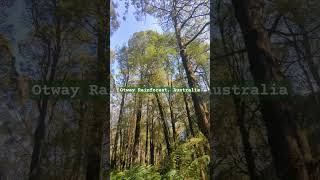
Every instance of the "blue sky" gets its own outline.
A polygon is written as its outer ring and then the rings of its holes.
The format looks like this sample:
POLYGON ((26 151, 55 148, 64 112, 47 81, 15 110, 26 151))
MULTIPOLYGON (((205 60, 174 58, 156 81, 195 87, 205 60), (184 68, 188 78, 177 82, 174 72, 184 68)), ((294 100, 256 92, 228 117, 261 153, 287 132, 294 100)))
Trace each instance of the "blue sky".
MULTIPOLYGON (((140 20, 142 21, 137 21, 134 13, 135 9, 131 6, 129 6, 129 11, 125 14, 124 14, 126 10, 125 6, 123 1, 115 0, 114 2, 118 5, 116 9, 116 11, 119 15, 118 19, 120 22, 120 27, 115 31, 111 37, 110 44, 112 50, 116 50, 124 45, 127 45, 127 43, 131 36, 136 32, 138 32, 148 30, 153 30, 158 32, 162 32, 161 28, 158 24, 156 19, 151 16, 148 15, 140 20), (125 21, 122 17, 125 15, 125 21)), ((111 72, 114 76, 119 73, 117 61, 111 65, 111 72)))
POLYGON ((123 20, 123 16, 125 12, 125 8, 124 3, 123 1, 115 0, 114 2, 119 5, 118 6, 115 12, 117 12, 119 16, 118 18, 120 22, 120 26, 113 35, 112 35, 110 44, 112 49, 116 49, 127 43, 131 36, 136 32, 148 30, 153 30, 158 32, 162 32, 161 28, 158 24, 156 20, 156 19, 151 16, 147 16, 140 21, 137 21, 134 12, 135 10, 131 5, 127 14, 125 14, 126 20, 123 20))

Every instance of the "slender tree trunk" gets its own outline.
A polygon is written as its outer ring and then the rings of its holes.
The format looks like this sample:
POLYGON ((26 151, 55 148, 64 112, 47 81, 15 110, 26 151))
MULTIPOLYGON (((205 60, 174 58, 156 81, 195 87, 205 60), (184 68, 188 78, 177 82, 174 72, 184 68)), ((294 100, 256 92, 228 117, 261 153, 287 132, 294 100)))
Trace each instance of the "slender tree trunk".
POLYGON ((84 161, 85 154, 84 150, 86 139, 86 131, 85 116, 86 108, 84 103, 80 99, 79 106, 79 111, 75 115, 76 117, 78 113, 79 114, 78 125, 79 126, 78 129, 79 138, 77 144, 77 152, 76 158, 77 158, 74 162, 74 173, 75 179, 81 179, 80 176, 82 173, 84 161))
MULTIPOLYGON (((309 178, 306 161, 311 159, 310 151, 309 149, 307 140, 299 130, 295 121, 296 117, 293 108, 289 102, 284 100, 277 100, 260 98, 262 110, 262 114, 267 128, 269 141, 278 177, 284 180, 308 180, 309 178)), ((286 80, 281 71, 276 58, 272 54, 270 46, 270 41, 263 27, 263 1, 259 0, 233 0, 233 5, 235 9, 235 14, 241 28, 247 49, 250 65, 250 69, 257 86, 262 81, 274 81, 278 82, 286 80)))
POLYGON ((120 134, 120 151, 119 158, 120 156, 119 163, 119 169, 122 170, 123 165, 124 149, 124 141, 125 135, 124 133, 125 129, 123 129, 125 128, 121 129, 120 134))
MULTIPOLYGON (((34 136, 34 142, 32 155, 31 160, 29 176, 29 180, 37 180, 40 178, 41 170, 41 151, 46 131, 45 132, 46 126, 46 121, 48 106, 49 102, 47 98, 45 98, 39 101, 39 108, 40 114, 34 136)), ((55 35, 54 39, 56 43, 51 58, 51 51, 50 42, 48 45, 48 63, 51 62, 50 60, 52 57, 52 64, 51 69, 49 73, 49 77, 48 81, 51 82, 54 80, 56 73, 56 68, 60 57, 61 49, 61 21, 60 17, 55 17, 55 35)), ((47 80, 47 77, 43 77, 44 80, 47 80)), ((48 72, 48 68, 44 71, 48 72)), ((47 74, 44 75, 47 76, 47 74)))
POLYGON ((137 107, 137 98, 138 94, 136 94, 134 95, 134 99, 133 101, 135 105, 134 106, 132 109, 132 114, 130 118, 129 125, 127 133, 128 133, 128 138, 126 146, 126 163, 126 167, 129 168, 131 167, 132 157, 133 146, 132 142, 134 141, 133 136, 133 132, 130 130, 135 129, 135 120, 134 116, 137 114, 135 114, 135 110, 137 107))
POLYGON ((240 131, 243 148, 243 150, 245 157, 249 174, 251 180, 258 180, 258 176, 256 172, 256 168, 255 159, 253 154, 251 145, 249 139, 249 133, 245 126, 245 115, 246 111, 245 110, 245 106, 244 102, 240 102, 241 100, 237 97, 233 97, 233 101, 234 100, 237 117, 237 121, 239 128, 240 131))
POLYGON ((148 142, 149 134, 149 121, 150 109, 149 100, 148 98, 147 105, 147 111, 146 126, 146 134, 145 149, 145 164, 149 163, 148 162, 148 158, 147 160, 148 154, 148 144, 149 140, 148 142))
POLYGON ((138 102, 136 118, 135 135, 134 140, 132 156, 132 162, 133 164, 137 163, 138 153, 139 149, 140 133, 140 125, 142 114, 142 99, 141 95, 138 95, 138 102))
POLYGON ((117 150, 119 137, 119 133, 121 129, 122 124, 123 110, 125 98, 125 93, 123 93, 122 96, 120 106, 120 108, 118 122, 117 126, 116 133, 114 141, 113 153, 112 154, 113 156, 111 164, 111 168, 116 168, 117 156, 117 150))
MULTIPOLYGON (((102 156, 102 146, 103 136, 106 132, 106 148, 107 146, 106 158, 108 162, 105 170, 108 175, 110 167, 109 160, 109 154, 110 124, 108 115, 110 114, 109 112, 108 101, 109 97, 107 97, 107 100, 98 101, 93 103, 93 118, 89 120, 88 125, 88 136, 89 138, 87 150, 87 167, 86 180, 99 180, 102 170, 101 164, 102 156), (105 128, 107 131, 103 132, 105 128)), ((109 53, 107 50, 107 44, 109 41, 109 35, 110 33, 107 29, 109 22, 107 14, 107 10, 109 6, 108 2, 101 1, 96 4, 96 8, 97 12, 96 16, 97 26, 97 72, 96 77, 97 81, 103 81, 110 82, 110 77, 109 73, 110 67, 110 63, 107 61, 109 53)))
POLYGON ((34 136, 34 143, 32 155, 31 159, 30 172, 29 176, 29 180, 39 180, 40 178, 40 160, 41 152, 43 141, 45 134, 45 128, 46 130, 45 122, 47 111, 47 101, 44 101, 43 104, 40 109, 40 114, 37 128, 36 128, 34 136))
MULTIPOLYGON (((173 16, 172 19, 174 25, 176 38, 180 53, 181 60, 187 77, 188 84, 190 88, 194 88, 197 87, 197 81, 191 64, 189 61, 188 56, 186 50, 187 47, 184 44, 179 27, 178 26, 178 20, 176 16, 173 16)), ((196 116, 197 116, 199 128, 204 135, 208 138, 209 138, 209 133, 210 125, 208 117, 208 111, 206 105, 203 103, 201 98, 195 93, 191 93, 191 95, 195 111, 196 116)))
MULTIPOLYGON (((167 97, 169 106, 170 114, 171 122, 173 137, 173 141, 175 144, 176 140, 176 133, 175 120, 176 122, 174 115, 173 108, 172 93, 169 93, 168 98, 167 97)), ((170 88, 174 87, 172 85, 172 74, 171 77, 170 82, 168 77, 168 86, 172 87, 170 88)))
POLYGON ((154 127, 155 126, 154 123, 155 123, 153 119, 154 117, 154 110, 153 113, 151 121, 150 137, 150 151, 149 155, 150 153, 149 163, 152 165, 154 165, 154 157, 155 159, 154 154, 155 147, 154 144, 154 134, 155 134, 154 130, 155 132, 154 127))
MULTIPOLYGON (((215 165, 213 160, 215 157, 215 152, 213 151, 215 148, 214 137, 213 133, 210 133, 209 137, 208 137, 210 149, 209 156, 210 156, 209 171, 209 178, 210 180, 214 180, 215 179, 214 174, 215 176, 215 165)), ((214 31, 212 31, 213 28, 215 24, 214 15, 215 10, 214 9, 214 1, 211 0, 210 3, 210 41, 213 42, 214 42, 214 31)), ((215 103, 214 100, 215 100, 214 95, 213 93, 210 93, 210 123, 211 125, 209 130, 212 132, 214 131, 214 113, 216 111, 213 111, 215 103)), ((213 53, 210 53, 210 69, 211 71, 214 67, 214 63, 211 61, 213 58, 213 53)), ((211 81, 215 78, 213 72, 211 72, 210 75, 210 81, 211 81)), ((210 83, 210 90, 214 89, 213 88, 213 83, 210 83)), ((213 43, 210 44, 210 50, 213 46, 213 43)))
POLYGON ((128 140, 128 129, 130 128, 126 128, 124 131, 123 139, 122 152, 123 152, 122 155, 122 163, 121 170, 125 169, 127 161, 128 144, 129 143, 128 140))
POLYGON ((170 97, 169 100, 169 106, 170 112, 171 122, 173 134, 172 133, 173 139, 173 141, 176 142, 176 130, 175 123, 175 119, 172 106, 173 106, 172 103, 172 101, 170 97))
POLYGON ((193 124, 191 116, 189 107, 187 99, 187 97, 186 93, 183 93, 183 96, 186 110, 188 122, 191 135, 193 136, 191 137, 195 137, 195 133, 193 128, 193 124))
POLYGON ((164 133, 165 137, 165 140, 167 148, 167 153, 169 157, 171 153, 171 147, 169 137, 170 137, 169 134, 167 124, 165 119, 162 105, 158 94, 156 92, 155 95, 157 102, 159 110, 159 112, 161 119, 164 133))
MULTIPOLYGON (((193 138, 194 136, 195 138, 195 133, 193 128, 193 124, 190 111, 188 102, 187 95, 186 93, 183 93, 183 97, 186 110, 188 122, 190 132, 193 138)), ((179 68, 179 72, 181 75, 182 77, 183 75, 182 70, 183 69, 179 68)))

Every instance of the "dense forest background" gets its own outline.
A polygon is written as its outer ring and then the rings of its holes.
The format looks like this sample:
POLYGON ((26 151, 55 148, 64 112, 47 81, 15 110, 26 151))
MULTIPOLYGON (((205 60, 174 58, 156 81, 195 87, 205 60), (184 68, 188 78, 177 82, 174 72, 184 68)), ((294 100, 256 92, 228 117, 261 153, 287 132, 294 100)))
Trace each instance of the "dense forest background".
POLYGON ((320 176, 319 117, 320 59, 319 14, 320 3, 316 0, 210 0, 121 0, 117 1, 93 0, 0 0, 0 134, 0 179, 54 180, 59 179, 75 180, 116 179, 170 179, 265 180, 317 180, 320 176), (28 80, 52 81, 57 80, 110 80, 110 97, 101 101, 65 100, 45 99, 33 100, 28 97, 28 80), (240 82, 251 81, 257 85, 262 82, 289 82, 290 96, 286 98, 272 98, 236 96, 216 96, 208 92, 220 81, 240 82), (145 16, 152 16, 162 28, 161 32, 151 29, 134 33, 124 45, 116 49, 109 49, 110 38, 122 25, 120 20, 124 15, 119 13, 119 7, 122 3, 127 9, 133 8, 139 21, 143 21, 145 16), (117 88, 126 86, 201 87, 202 93, 153 93, 141 94, 119 93, 117 88), (12 19, 19 17, 12 10, 23 9, 18 26, 12 19))

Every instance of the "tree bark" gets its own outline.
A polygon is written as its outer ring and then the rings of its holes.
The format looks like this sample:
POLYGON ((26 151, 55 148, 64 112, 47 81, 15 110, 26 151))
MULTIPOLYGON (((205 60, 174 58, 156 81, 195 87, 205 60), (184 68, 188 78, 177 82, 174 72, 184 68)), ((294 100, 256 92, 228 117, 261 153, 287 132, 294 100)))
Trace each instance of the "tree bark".
POLYGON ((256 168, 255 159, 253 154, 251 145, 249 139, 249 131, 246 129, 245 124, 245 106, 244 102, 240 102, 242 101, 237 97, 233 97, 233 101, 234 100, 237 117, 237 121, 239 128, 242 142, 243 150, 245 157, 249 174, 251 180, 258 180, 258 176, 256 172, 256 168))
POLYGON ((139 144, 140 138, 140 125, 142 114, 142 98, 140 94, 138 96, 138 103, 137 110, 136 119, 135 134, 133 147, 132 160, 132 164, 135 164, 138 157, 139 144))
MULTIPOLYGON (((303 134, 299 130, 296 123, 296 116, 290 102, 286 100, 279 100, 260 98, 263 118, 266 124, 268 133, 268 137, 278 177, 284 180, 308 180, 309 178, 306 163, 311 157, 307 141, 303 134)), ((232 0, 236 17, 240 25, 247 49, 250 65, 250 69, 257 86, 260 82, 270 81, 280 82, 286 80, 280 69, 277 59, 273 55, 271 51, 269 38, 263 27, 263 0, 232 0)))
POLYGON ((154 125, 155 127, 154 122, 155 124, 153 117, 154 119, 154 111, 153 109, 153 113, 151 121, 150 138, 150 154, 149 152, 150 156, 149 163, 152 165, 154 165, 154 152, 155 148, 154 143, 154 125))
MULTIPOLYGON (((39 114, 38 124, 35 131, 34 138, 34 142, 31 160, 29 176, 29 180, 37 180, 41 178, 40 176, 41 172, 41 152, 43 141, 45 137, 46 131, 46 120, 49 101, 48 98, 44 97, 44 98, 40 100, 38 105, 39 109, 40 115, 39 114)), ((56 68, 60 57, 61 49, 61 18, 59 17, 55 17, 54 28, 55 26, 55 34, 54 39, 55 45, 52 53, 51 55, 51 50, 50 41, 49 41, 48 46, 48 50, 47 54, 48 60, 48 64, 52 63, 51 66, 51 70, 45 69, 45 73, 42 77, 44 81, 48 80, 48 82, 52 82, 55 78, 56 74, 56 68), (49 78, 47 80, 47 76, 48 74, 49 78), (52 57, 52 61, 51 63, 51 59, 52 57)), ((41 27, 35 27, 36 29, 41 27)), ((38 7, 33 7, 36 8, 38 7)))
POLYGON ((118 121, 115 138, 114 141, 113 153, 112 154, 113 156, 111 164, 111 168, 116 168, 117 156, 117 150, 119 137, 120 129, 122 124, 123 110, 125 98, 125 93, 123 93, 122 96, 120 106, 119 116, 118 121))
MULTIPOLYGON (((197 87, 197 81, 191 64, 188 57, 186 50, 187 46, 184 43, 182 39, 181 33, 181 29, 179 28, 177 16, 173 15, 172 14, 172 19, 175 31, 176 40, 179 48, 179 51, 182 63, 186 73, 188 84, 190 88, 194 88, 197 87)), ((191 95, 195 111, 196 116, 197 116, 199 128, 204 135, 208 138, 209 138, 209 133, 210 125, 208 117, 208 111, 206 105, 203 103, 201 98, 195 93, 191 93, 191 95)))
POLYGON ((39 110, 40 110, 40 114, 38 123, 37 127, 35 131, 34 138, 34 142, 31 160, 30 171, 29 176, 29 180, 39 180, 40 178, 41 169, 40 160, 42 147, 43 141, 45 135, 45 131, 46 127, 45 122, 47 111, 47 105, 48 103, 46 99, 44 102, 43 100, 43 104, 39 110))
MULTIPOLYGON (((93 118, 89 120, 88 125, 88 137, 89 139, 87 149, 87 167, 86 180, 99 180, 102 170, 101 164, 102 156, 102 145, 103 137, 104 133, 106 133, 106 141, 107 153, 106 151, 107 166, 105 170, 107 177, 110 169, 109 158, 109 153, 110 137, 109 133, 110 129, 109 113, 110 115, 108 104, 109 98, 109 94, 106 99, 102 99, 98 101, 93 103, 93 118), (107 132, 104 131, 105 128, 107 132)), ((107 49, 107 44, 109 41, 110 35, 110 31, 106 29, 109 25, 109 20, 107 14, 107 10, 109 6, 108 2, 101 1, 101 4, 100 2, 96 4, 97 42, 97 72, 96 77, 97 81, 103 81, 110 82, 110 63, 106 60, 111 58, 106 57, 110 54, 107 49)))
MULTIPOLYGON (((169 100, 169 106, 171 121, 172 129, 173 135, 172 133, 173 138, 173 142, 176 142, 176 133, 175 120, 176 122, 173 111, 173 107, 171 106, 173 106, 172 102, 171 97, 167 100, 169 100)), ((168 95, 171 96, 171 95, 172 94, 168 95)))
POLYGON ((149 163, 148 162, 148 158, 147 160, 148 156, 148 144, 149 140, 148 142, 149 134, 149 121, 150 109, 149 100, 148 98, 147 105, 147 111, 146 126, 146 134, 145 149, 145 164, 149 163))
POLYGON ((165 136, 165 140, 167 149, 167 153, 169 157, 171 153, 171 147, 169 137, 170 137, 169 134, 167 124, 165 119, 162 105, 158 94, 156 92, 155 95, 157 101, 160 117, 162 122, 163 130, 165 136))
POLYGON ((186 93, 183 93, 183 96, 186 110, 188 122, 191 135, 193 136, 191 137, 195 137, 195 132, 194 132, 192 119, 190 113, 189 105, 188 104, 187 97, 186 93))

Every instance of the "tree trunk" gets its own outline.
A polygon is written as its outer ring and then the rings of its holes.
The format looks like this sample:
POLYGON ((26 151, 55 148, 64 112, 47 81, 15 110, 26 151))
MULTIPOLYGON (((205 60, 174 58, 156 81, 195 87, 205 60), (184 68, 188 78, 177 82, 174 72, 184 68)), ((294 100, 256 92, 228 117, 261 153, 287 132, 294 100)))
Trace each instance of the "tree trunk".
MULTIPOLYGON (((241 101, 241 97, 233 96, 233 102, 235 106, 236 116, 237 123, 239 127, 242 143, 243 148, 243 152, 245 156, 246 162, 247 164, 248 174, 251 180, 257 180, 258 176, 256 172, 256 168, 254 156, 253 154, 251 145, 249 139, 249 133, 245 126, 245 116, 246 112, 245 105, 244 101, 241 101)), ((225 55, 226 54, 230 51, 226 42, 225 32, 224 25, 224 21, 220 16, 220 14, 221 4, 218 4, 217 10, 219 15, 217 19, 218 19, 219 29, 222 42, 224 51, 225 55)), ((241 81, 243 80, 242 73, 240 72, 236 72, 239 70, 233 66, 232 63, 232 59, 229 57, 227 57, 228 67, 231 76, 233 81, 241 81)), ((237 58, 233 58, 234 61, 237 61, 237 58)))
MULTIPOLYGON (((291 107, 291 103, 285 100, 279 100, 260 98, 262 110, 261 111, 267 128, 269 141, 278 177, 284 180, 308 180, 309 178, 306 164, 306 160, 310 160, 311 156, 307 141, 306 139, 299 130, 295 121, 296 118, 293 107, 291 107)), ((272 54, 270 46, 270 41, 267 34, 264 29, 263 24, 263 1, 259 0, 232 0, 236 16, 241 28, 247 49, 250 65, 250 69, 257 86, 259 85, 259 82, 272 81, 280 82, 286 80, 280 69, 279 64, 276 58, 272 54)))
POLYGON ((45 122, 47 111, 47 104, 48 104, 47 100, 43 101, 44 104, 40 107, 40 114, 37 128, 36 128, 34 136, 34 142, 32 155, 31 160, 30 171, 29 176, 29 180, 39 180, 40 178, 40 162, 41 152, 44 136, 45 138, 45 131, 46 127, 45 122))
POLYGON ((183 93, 183 96, 186 110, 188 122, 191 135, 193 136, 191 137, 195 137, 195 133, 193 129, 193 124, 192 119, 190 113, 189 105, 188 104, 187 97, 186 93, 183 93))
POLYGON ((120 156, 119 163, 119 168, 121 171, 124 163, 124 147, 125 141, 124 143, 125 135, 125 130, 123 127, 120 132, 120 153, 119 158, 120 156))
MULTIPOLYGON (((176 134, 175 121, 176 121, 174 116, 173 107, 172 94, 171 91, 167 97, 168 102, 169 106, 170 114, 171 121, 172 131, 173 141, 175 144, 176 140, 176 134)), ((170 81, 168 77, 168 86, 172 87, 170 88, 174 87, 172 85, 172 75, 169 77, 171 77, 170 81)))
POLYGON ((147 160, 148 154, 148 144, 149 140, 148 142, 149 134, 149 121, 150 109, 149 100, 148 98, 147 105, 147 111, 146 126, 146 134, 145 149, 145 164, 149 163, 148 162, 148 158, 147 160))
MULTIPOLYGON (((105 170, 108 175, 109 171, 109 147, 110 143, 109 141, 110 137, 109 133, 110 129, 109 113, 110 114, 108 105, 109 97, 100 101, 94 102, 93 107, 93 118, 89 120, 88 125, 88 139, 89 137, 87 152, 87 167, 86 180, 99 180, 101 172, 102 148, 102 142, 104 133, 106 133, 106 141, 107 153, 106 151, 107 166, 105 170), (104 129, 107 129, 107 132, 104 132, 104 129)), ((97 72, 96 77, 97 81, 103 81, 110 82, 110 63, 105 60, 110 58, 108 58, 109 53, 107 49, 107 42, 109 42, 109 35, 110 33, 107 29, 109 22, 107 14, 109 3, 101 1, 101 3, 96 3, 97 16, 96 20, 97 26, 97 72)))
MULTIPOLYGON (((45 97, 46 98, 40 100, 39 103, 38 108, 39 106, 40 115, 38 120, 38 124, 35 131, 34 138, 34 142, 32 155, 31 160, 29 176, 29 180, 37 180, 40 178, 41 170, 41 166, 40 162, 41 158, 41 152, 43 141, 45 137, 46 121, 48 106, 49 103, 47 98, 45 97)), ((50 41, 48 44, 48 50, 47 54, 48 60, 48 64, 52 63, 50 73, 47 68, 47 70, 45 70, 45 74, 44 77, 42 77, 45 82, 47 79, 47 75, 49 75, 49 77, 48 81, 51 82, 55 79, 56 72, 56 68, 60 57, 61 49, 61 21, 60 17, 55 17, 54 28, 55 26, 55 35, 54 40, 56 44, 55 45, 53 51, 51 55, 51 50, 50 41), (52 62, 50 61, 51 59, 52 57, 52 62)), ((38 28, 40 27, 35 27, 38 28)))
MULTIPOLYGON (((205 104, 203 103, 201 98, 195 93, 191 93, 191 95, 195 111, 196 116, 197 116, 199 128, 204 135, 208 138, 209 136, 209 132, 210 126, 209 121, 207 115, 207 108, 205 104)), ((185 46, 184 48, 182 44, 180 50, 180 54, 182 61, 183 65, 185 69, 188 81, 189 86, 190 88, 197 87, 196 79, 194 74, 193 73, 192 67, 190 63, 188 61, 187 56, 185 52, 185 46)))
POLYGON ((111 164, 111 168, 116 168, 117 156, 117 151, 119 135, 120 129, 122 124, 123 110, 125 98, 125 93, 123 93, 122 96, 120 106, 120 108, 118 122, 117 126, 116 133, 114 141, 113 153, 112 154, 113 156, 111 164))
POLYGON ((162 123, 164 133, 165 137, 166 146, 167 148, 167 153, 169 157, 171 153, 171 147, 169 139, 170 136, 169 135, 167 124, 165 119, 162 105, 158 94, 156 92, 155 95, 157 102, 160 116, 162 123))
POLYGON ((245 126, 245 106, 244 102, 240 102, 242 101, 237 97, 233 97, 233 101, 234 100, 237 117, 237 121, 239 128, 242 142, 243 150, 245 157, 249 174, 251 180, 257 180, 258 178, 256 171, 255 159, 253 154, 251 145, 249 139, 249 133, 245 126))
POLYGON ((150 157, 149 161, 151 165, 154 165, 154 152, 155 148, 154 143, 154 133, 155 135, 154 130, 154 125, 155 127, 154 123, 156 122, 153 121, 154 115, 154 110, 153 113, 151 121, 151 125, 150 134, 151 132, 150 137, 150 157))
POLYGON ((135 135, 134 140, 132 156, 132 163, 135 164, 138 157, 139 146, 140 136, 140 125, 142 113, 142 98, 140 94, 138 96, 138 102, 136 118, 135 135))
MULTIPOLYGON (((170 112, 171 122, 173 134, 172 133, 173 139, 173 141, 176 142, 176 130, 175 123, 175 119, 172 106, 173 106, 172 103, 172 101, 170 97, 169 100, 169 106, 170 112)), ((171 97, 171 94, 170 95, 171 97)))
MULTIPOLYGON (((178 21, 175 16, 172 19, 174 23, 175 33, 176 38, 179 48, 181 60, 187 77, 188 84, 190 88, 194 88, 197 87, 197 81, 191 64, 189 61, 188 56, 186 52, 186 46, 185 46, 180 33, 180 29, 178 27, 178 21)), ((191 95, 195 111, 195 113, 197 117, 199 128, 204 135, 208 138, 209 138, 209 133, 210 125, 208 117, 208 111, 206 105, 203 103, 201 98, 195 93, 191 93, 191 95)))

